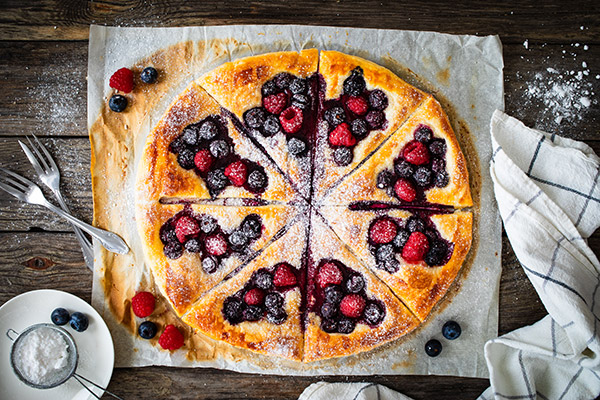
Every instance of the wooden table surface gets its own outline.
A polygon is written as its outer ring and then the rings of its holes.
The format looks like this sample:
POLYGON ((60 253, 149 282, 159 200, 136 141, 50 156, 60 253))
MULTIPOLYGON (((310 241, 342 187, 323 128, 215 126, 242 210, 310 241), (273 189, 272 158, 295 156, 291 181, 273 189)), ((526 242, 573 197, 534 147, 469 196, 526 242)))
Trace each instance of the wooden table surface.
MULTIPOLYGON (((61 167, 63 192, 76 215, 89 222, 92 214, 91 188, 89 172, 90 148, 86 126, 86 79, 89 24, 127 26, 178 26, 230 24, 305 24, 435 31, 457 34, 499 35, 503 43, 506 111, 532 126, 586 142, 600 153, 598 92, 600 88, 600 2, 528 1, 491 3, 476 1, 455 2, 429 1, 425 7, 416 2, 347 1, 325 2, 312 0, 284 3, 269 1, 203 1, 111 0, 89 1, 63 0, 1 0, 0 6, 0 165, 32 177, 32 170, 16 142, 27 134, 37 134, 47 144, 61 167)), ((115 369, 109 389, 127 399, 216 399, 248 398, 295 399, 310 383, 318 381, 372 381, 384 384, 416 399, 440 398, 449 399, 475 398, 490 384, 487 380, 450 377, 417 376, 327 377, 291 377, 242 374, 211 369, 147 368, 115 369)), ((75 237, 65 222, 39 207, 24 205, 0 192, 0 305, 22 292, 43 288, 61 289, 90 301, 92 274, 85 266, 75 237)), ((523 272, 504 235, 502 258, 503 269, 500 293, 499 335, 535 322, 547 313, 523 272)), ((588 242, 596 254, 600 254, 600 234, 596 233, 588 242)))

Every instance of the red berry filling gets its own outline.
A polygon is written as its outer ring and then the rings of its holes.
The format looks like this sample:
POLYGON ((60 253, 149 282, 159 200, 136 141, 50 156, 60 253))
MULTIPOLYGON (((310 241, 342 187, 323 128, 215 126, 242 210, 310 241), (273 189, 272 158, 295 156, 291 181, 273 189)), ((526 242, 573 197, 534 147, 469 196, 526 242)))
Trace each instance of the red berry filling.
POLYGON ((299 131, 302 126, 303 120, 303 115, 302 110, 296 107, 292 106, 282 112, 279 118, 281 125, 286 133, 293 134, 299 131))
POLYGON ((330 132, 329 137, 329 143, 333 146, 340 146, 349 147, 354 146, 357 142, 355 137, 353 136, 347 123, 344 122, 338 125, 334 130, 330 132))
POLYGON ((340 304, 340 310, 343 315, 350 318, 357 318, 361 317, 364 309, 366 305, 365 299, 361 296, 357 294, 350 294, 345 296, 342 300, 340 304))
POLYGON ((209 171, 214 161, 214 157, 211 155, 209 150, 205 149, 200 149, 196 154, 194 158, 194 163, 196 167, 200 172, 205 173, 209 171))
POLYGON ((351 111, 355 114, 361 116, 367 113, 368 109, 368 104, 366 100, 364 99, 365 98, 352 96, 347 99, 346 104, 346 105, 350 111, 351 111))
POLYGON ((254 288, 250 290, 244 295, 244 301, 249 305, 260 305, 262 304, 264 300, 265 294, 263 290, 259 288, 254 288))
POLYGON ((320 269, 318 273, 317 280, 318 285, 321 289, 331 285, 339 285, 343 280, 343 276, 338 266, 334 263, 325 263, 320 269))
POLYGON ((407 202, 413 202, 416 198, 417 193, 414 187, 410 181, 406 179, 402 178, 397 180, 394 186, 394 191, 400 200, 407 202))
POLYGON ((392 241, 396 235, 397 231, 397 227, 394 221, 390 219, 386 218, 380 218, 374 222, 371 226, 369 230, 369 237, 373 243, 381 244, 388 243, 392 241))
POLYGON ((429 249, 429 243, 428 239, 426 235, 420 232, 413 232, 410 236, 402 251, 402 257, 407 261, 411 262, 415 262, 422 261, 425 255, 429 249))
POLYGON ((275 287, 282 287, 293 286, 297 284, 297 278, 293 268, 289 264, 281 263, 276 267, 273 280, 275 287))
POLYGON ((200 228, 198 224, 195 219, 189 216, 184 215, 176 221, 175 231, 179 242, 184 243, 189 236, 195 235, 200 232, 200 228))
POLYGON ((233 185, 238 187, 242 186, 246 183, 248 170, 244 162, 240 160, 233 163, 226 167, 225 172, 224 170, 225 175, 229 178, 233 185))
POLYGON ((286 108, 288 99, 287 95, 284 91, 279 93, 275 94, 263 98, 263 106, 269 113, 273 114, 278 115, 286 108))
POLYGON ((227 252, 228 248, 227 241, 222 234, 216 234, 207 237, 205 243, 205 247, 207 252, 212 255, 217 256, 222 256, 227 252))
POLYGON ((422 143, 418 141, 414 140, 407 144, 402 152, 403 157, 412 164, 417 165, 422 165, 426 164, 430 162, 430 155, 429 151, 426 146, 422 143))

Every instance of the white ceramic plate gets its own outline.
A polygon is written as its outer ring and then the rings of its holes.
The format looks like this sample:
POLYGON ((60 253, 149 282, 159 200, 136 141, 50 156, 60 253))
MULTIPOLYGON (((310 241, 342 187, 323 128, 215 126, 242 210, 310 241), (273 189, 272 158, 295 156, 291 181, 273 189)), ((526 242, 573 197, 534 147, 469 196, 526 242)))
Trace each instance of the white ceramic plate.
MULTIPOLYGON (((0 397, 4 399, 34 400, 67 399, 85 400, 95 398, 73 378, 58 387, 50 389, 34 389, 22 383, 13 372, 10 363, 10 354, 12 342, 6 335, 7 330, 11 328, 20 333, 30 326, 39 323, 51 323, 50 317, 53 310, 58 307, 63 307, 71 313, 78 311, 84 313, 89 319, 89 328, 83 332, 76 332, 68 324, 62 327, 71 334, 75 341, 79 352, 79 361, 76 372, 80 375, 105 388, 108 384, 112 374, 114 363, 114 350, 112 338, 106 324, 96 310, 83 300, 71 294, 55 290, 37 290, 22 294, 3 304, 0 311, 0 397)), ((95 387, 94 392, 100 397, 103 392, 95 387)))

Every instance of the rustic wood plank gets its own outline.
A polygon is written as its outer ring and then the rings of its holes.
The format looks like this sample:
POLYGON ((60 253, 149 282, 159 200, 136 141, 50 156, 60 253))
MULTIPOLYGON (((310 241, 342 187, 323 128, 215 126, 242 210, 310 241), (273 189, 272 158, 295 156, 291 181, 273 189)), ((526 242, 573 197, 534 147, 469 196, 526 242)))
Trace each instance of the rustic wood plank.
POLYGON ((501 34, 506 41, 521 42, 525 39, 551 41, 577 40, 597 41, 600 37, 597 1, 573 1, 566 7, 562 1, 542 2, 531 1, 484 3, 474 1, 450 2, 439 0, 428 2, 426 8, 420 2, 364 1, 324 2, 316 0, 289 2, 256 1, 252 2, 227 2, 225 6, 220 0, 144 2, 131 0, 115 1, 86 1, 46 0, 24 2, 15 0, 4 0, 0 6, 0 40, 85 40, 88 36, 89 24, 99 24, 129 26, 177 26, 247 24, 298 24, 387 28, 478 34, 501 34))

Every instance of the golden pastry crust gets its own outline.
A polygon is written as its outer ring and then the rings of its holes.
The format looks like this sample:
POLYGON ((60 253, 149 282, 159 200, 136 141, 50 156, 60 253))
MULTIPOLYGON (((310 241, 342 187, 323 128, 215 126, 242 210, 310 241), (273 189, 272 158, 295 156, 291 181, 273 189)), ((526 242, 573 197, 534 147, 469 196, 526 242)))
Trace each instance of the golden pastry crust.
POLYGON ((337 187, 333 187, 323 200, 322 204, 329 205, 344 205, 359 201, 377 201, 398 203, 398 199, 388 195, 387 190, 376 188, 378 174, 383 170, 394 171, 394 161, 400 154, 405 145, 414 139, 414 132, 421 125, 427 125, 432 129, 434 138, 444 138, 446 143, 446 169, 450 178, 448 185, 442 188, 435 186, 425 191, 426 202, 452 206, 456 208, 468 207, 473 205, 470 191, 468 174, 465 160, 447 117, 439 104, 433 97, 429 97, 401 128, 393 134, 375 154, 343 180, 337 187))
POLYGON ((410 85, 389 70, 376 64, 361 58, 334 51, 322 51, 320 55, 319 72, 325 83, 325 100, 334 99, 340 97, 343 91, 343 82, 357 66, 362 68, 367 90, 381 89, 388 97, 388 105, 384 111, 387 123, 384 129, 372 131, 354 147, 353 152, 354 156, 352 162, 346 166, 338 166, 333 159, 333 150, 328 143, 328 130, 326 121, 320 126, 317 135, 319 157, 315 170, 315 176, 313 184, 316 201, 320 200, 327 190, 366 158, 385 140, 402 125, 405 121, 427 97, 425 93, 410 85))
POLYGON ((338 236, 372 269, 379 278, 389 286, 392 290, 410 309, 419 319, 424 320, 429 314, 434 305, 443 297, 456 277, 469 251, 472 240, 472 213, 464 211, 458 211, 452 214, 437 214, 430 217, 436 228, 443 238, 454 245, 453 251, 450 259, 445 265, 430 267, 424 262, 413 263, 403 260, 400 255, 395 255, 400 264, 400 269, 393 274, 376 267, 377 263, 368 246, 368 232, 370 224, 377 216, 387 215, 393 218, 400 218, 405 220, 412 215, 408 211, 396 210, 386 212, 378 211, 362 211, 352 212, 343 207, 321 207, 322 213, 338 236))
POLYGON ((302 314, 300 310, 302 298, 299 286, 281 293, 284 297, 284 308, 287 314, 287 318, 283 323, 278 325, 269 322, 264 318, 258 321, 244 321, 233 325, 224 318, 223 311, 224 301, 230 296, 241 290, 250 280, 254 272, 262 268, 270 269, 279 263, 285 262, 299 270, 302 264, 302 256, 305 250, 307 226, 304 221, 298 221, 281 237, 266 248, 259 257, 254 259, 232 278, 224 282, 201 298, 182 319, 189 325, 212 338, 218 340, 253 351, 269 355, 275 355, 297 361, 302 359, 303 349, 302 314))
POLYGON ((321 328, 321 317, 309 309, 316 300, 314 296, 310 291, 314 288, 316 276, 309 276, 308 287, 308 309, 305 338, 305 344, 304 363, 324 359, 345 356, 370 350, 376 347, 405 335, 417 327, 420 322, 392 293, 387 287, 383 284, 365 267, 349 251, 330 228, 326 226, 320 217, 314 215, 312 219, 311 234, 311 263, 315 268, 322 259, 339 261, 347 267, 361 274, 365 281, 365 292, 368 297, 380 301, 385 307, 385 317, 375 328, 358 322, 353 332, 349 334, 331 333, 324 332, 321 328))

